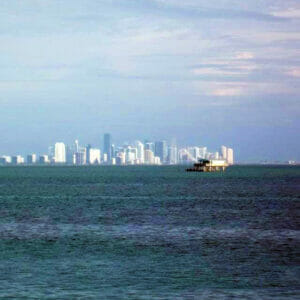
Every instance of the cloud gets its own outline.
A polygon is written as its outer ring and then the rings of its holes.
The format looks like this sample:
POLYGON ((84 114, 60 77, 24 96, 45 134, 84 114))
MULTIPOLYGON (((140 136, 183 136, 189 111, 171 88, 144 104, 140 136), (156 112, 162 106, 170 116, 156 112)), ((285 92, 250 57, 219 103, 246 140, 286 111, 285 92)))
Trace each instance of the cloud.
POLYGON ((197 68, 192 70, 193 74, 198 75, 211 75, 224 76, 228 76, 241 75, 244 73, 237 71, 233 71, 225 70, 214 68, 197 68))
POLYGON ((257 97, 255 96, 280 95, 284 94, 287 95, 299 95, 299 88, 296 87, 292 88, 288 86, 284 83, 270 82, 259 82, 237 81, 206 81, 198 80, 194 81, 192 85, 195 95, 202 96, 229 97, 236 97, 240 100, 234 103, 238 104, 242 103, 244 97, 252 96, 257 97))
POLYGON ((285 10, 272 12, 272 15, 276 17, 291 18, 300 18, 300 9, 298 8, 291 8, 287 10, 285 10))
POLYGON ((228 58, 208 60, 205 64, 199 64, 192 69, 192 73, 197 76, 209 76, 211 75, 227 77, 230 76, 244 76, 252 72, 257 69, 258 69, 258 65, 253 61, 254 55, 252 52, 240 52, 228 58))
POLYGON ((243 94, 243 90, 240 88, 223 88, 221 89, 217 89, 210 92, 209 95, 214 96, 222 97, 237 96, 241 96, 243 94))
MULTIPOLYGON (((257 21, 272 22, 277 22, 284 21, 284 18, 270 14, 267 10, 257 9, 259 5, 251 5, 251 3, 244 4, 240 5, 242 1, 224 1, 218 0, 216 4, 212 1, 190 0, 181 1, 175 0, 155 0, 150 3, 156 3, 160 10, 163 11, 168 12, 169 15, 185 17, 205 18, 206 19, 231 19, 229 20, 238 19, 252 19, 257 21)), ((150 2, 146 0, 148 3, 150 2)))
POLYGON ((241 52, 236 55, 236 59, 245 60, 252 59, 254 58, 254 54, 250 52, 241 52))
POLYGON ((299 67, 297 68, 291 68, 285 73, 288 75, 294 77, 300 77, 300 69, 299 67))

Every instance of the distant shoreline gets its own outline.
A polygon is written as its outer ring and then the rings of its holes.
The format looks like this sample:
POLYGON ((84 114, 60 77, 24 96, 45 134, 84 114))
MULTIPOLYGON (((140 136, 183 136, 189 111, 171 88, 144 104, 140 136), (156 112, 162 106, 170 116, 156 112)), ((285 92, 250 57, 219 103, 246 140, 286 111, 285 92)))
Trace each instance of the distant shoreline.
MULTIPOLYGON (((136 164, 132 165, 128 164, 120 165, 104 164, 94 165, 90 164, 83 165, 61 164, 1 164, 0 167, 93 167, 97 168, 104 167, 185 167, 191 165, 189 164, 174 164, 170 165, 164 164, 160 165, 150 164, 136 164)), ((245 166, 292 166, 290 167, 296 166, 300 166, 300 163, 291 164, 287 163, 234 163, 236 164, 230 166, 228 167, 245 166)))

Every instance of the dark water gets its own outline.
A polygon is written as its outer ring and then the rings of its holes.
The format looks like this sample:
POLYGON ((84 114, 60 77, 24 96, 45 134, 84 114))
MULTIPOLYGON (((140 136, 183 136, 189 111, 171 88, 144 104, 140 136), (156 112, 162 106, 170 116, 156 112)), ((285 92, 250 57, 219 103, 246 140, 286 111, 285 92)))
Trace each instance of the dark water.
POLYGON ((236 166, 228 169, 225 173, 187 173, 180 167, 1 167, 0 173, 0 298, 29 299, 231 299, 296 299, 300 297, 299 260, 299 219, 300 167, 263 166, 241 167, 236 166))

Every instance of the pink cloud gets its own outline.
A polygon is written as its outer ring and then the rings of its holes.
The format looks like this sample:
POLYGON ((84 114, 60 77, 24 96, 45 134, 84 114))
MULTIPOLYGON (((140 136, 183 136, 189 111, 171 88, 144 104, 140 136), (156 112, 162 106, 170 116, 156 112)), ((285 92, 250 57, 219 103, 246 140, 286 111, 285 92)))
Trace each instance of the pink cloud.
POLYGON ((293 68, 289 69, 286 73, 288 75, 295 77, 300 77, 300 68, 293 68))

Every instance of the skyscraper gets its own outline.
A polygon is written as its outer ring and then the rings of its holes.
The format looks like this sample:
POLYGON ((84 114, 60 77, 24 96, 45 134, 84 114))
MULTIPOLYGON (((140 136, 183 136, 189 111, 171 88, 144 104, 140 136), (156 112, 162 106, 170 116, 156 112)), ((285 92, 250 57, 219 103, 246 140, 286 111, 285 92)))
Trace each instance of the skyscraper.
POLYGON ((178 160, 178 153, 176 145, 174 145, 168 148, 168 163, 171 164, 177 164, 178 160))
POLYGON ((23 164, 24 162, 24 158, 20 155, 15 155, 17 156, 12 156, 11 161, 12 164, 23 164))
POLYGON ((92 148, 93 147, 89 144, 86 148, 86 163, 89 164, 100 164, 101 160, 101 153, 100 149, 92 148))
POLYGON ((168 149, 167 150, 167 145, 166 141, 157 141, 159 142, 155 142, 155 156, 161 157, 160 158, 161 163, 165 163, 167 159, 168 149))
POLYGON ((86 148, 86 163, 88 164, 92 163, 90 159, 90 151, 92 148, 92 147, 89 143, 86 148))
POLYGON ((88 159, 87 163, 92 164, 100 164, 101 158, 101 153, 100 149, 92 148, 90 148, 89 151, 89 161, 88 159))
POLYGON ((10 156, 4 156, 0 157, 0 164, 4 164, 3 165, 11 163, 12 161, 10 156))
POLYGON ((177 164, 178 162, 178 152, 176 138, 173 137, 171 140, 171 144, 169 148, 168 149, 168 153, 167 160, 169 164, 177 164))
POLYGON ((86 164, 86 149, 81 149, 81 151, 75 153, 74 156, 75 160, 74 158, 74 163, 77 165, 82 165, 86 164))
POLYGON ((115 158, 115 153, 116 151, 115 146, 113 143, 111 146, 111 158, 115 158))
POLYGON ((79 152, 79 144, 78 140, 75 140, 74 145, 74 152, 79 152))
POLYGON ((145 150, 145 163, 148 164, 154 164, 154 153, 150 150, 145 150))
POLYGON ((66 162, 69 164, 73 164, 73 156, 75 152, 74 147, 66 146, 66 162))
POLYGON ((39 163, 41 164, 45 164, 49 163, 49 159, 48 155, 41 155, 39 158, 39 163))
POLYGON ((110 161, 112 157, 111 148, 112 145, 111 136, 109 133, 107 133, 105 134, 104 135, 103 151, 104 155, 106 152, 107 156, 107 160, 110 161))
POLYGON ((231 148, 227 148, 227 162, 230 166, 231 165, 234 163, 234 158, 233 149, 231 148))
POLYGON ((225 146, 221 146, 221 155, 224 160, 228 159, 227 158, 227 147, 225 146))
POLYGON ((145 150, 151 150, 154 154, 155 150, 155 146, 153 142, 145 141, 144 151, 145 150))
POLYGON ((119 152, 117 155, 116 160, 116 164, 120 165, 124 165, 126 161, 125 152, 119 152))
POLYGON ((55 163, 66 163, 66 148, 64 143, 60 142, 58 143, 56 143, 54 149, 54 153, 55 163))
POLYGON ((27 155, 27 164, 32 164, 36 163, 37 159, 37 158, 36 154, 31 154, 27 155))
POLYGON ((139 161, 139 163, 143 164, 145 159, 144 158, 144 144, 139 141, 136 141, 137 154, 137 158, 139 161))

